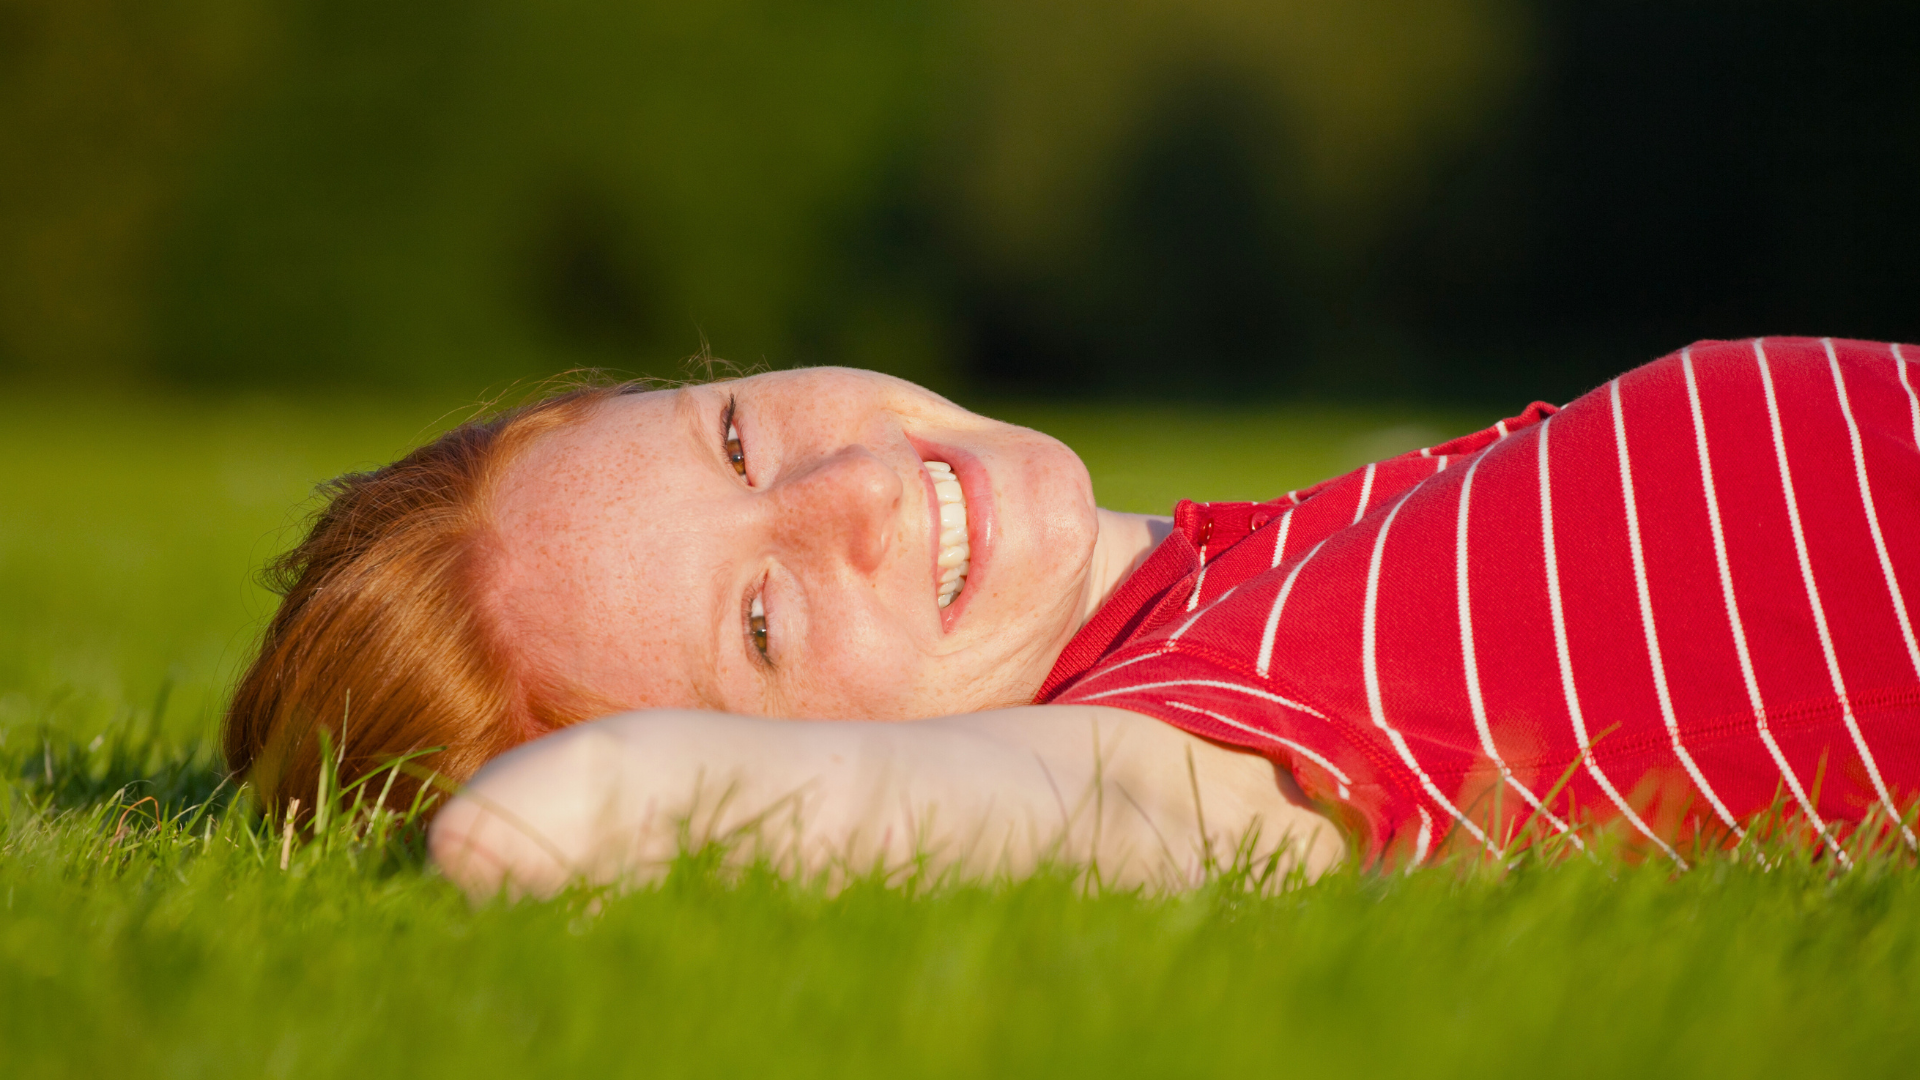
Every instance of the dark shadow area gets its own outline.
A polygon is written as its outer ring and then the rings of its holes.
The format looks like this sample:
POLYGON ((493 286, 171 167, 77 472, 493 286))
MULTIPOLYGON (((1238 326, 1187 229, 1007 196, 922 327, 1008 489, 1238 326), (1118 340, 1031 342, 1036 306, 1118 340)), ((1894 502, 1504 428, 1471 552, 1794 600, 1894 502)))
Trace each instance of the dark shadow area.
POLYGON ((1632 365, 1698 339, 1790 333, 1913 340, 1920 326, 1920 80, 1909 76, 1920 49, 1920 4, 1866 2, 1827 4, 1701 0, 1661 4, 1597 4, 1556 1, 1545 5, 1543 48, 1532 88, 1497 137, 1454 161, 1376 265, 1376 289, 1428 356, 1420 389, 1435 395, 1502 393, 1564 400, 1632 365))
POLYGON ((552 196, 537 226, 524 264, 530 274, 524 292, 531 299, 535 317, 545 332, 570 346, 587 350, 639 349, 659 333, 659 318, 653 304, 664 291, 644 256, 648 249, 615 201, 578 186, 552 196))
POLYGON ((1257 134, 1246 121, 1252 96, 1234 85, 1192 84, 1174 95, 1122 171, 1118 195, 1106 212, 1092 254, 1070 276, 1024 292, 993 281, 975 281, 971 329, 972 375, 998 394, 1196 398, 1232 393, 1266 396, 1301 390, 1301 368, 1312 323, 1312 258, 1302 249, 1305 230, 1285 219, 1292 206, 1275 204, 1254 150, 1257 134))
POLYGON ((1021 289, 981 281, 965 302, 973 374, 1001 391, 1158 397, 1286 393, 1492 401, 1566 400, 1622 370, 1698 339, 1786 333, 1914 340, 1920 330, 1920 78, 1920 4, 1702 0, 1646 5, 1549 0, 1538 5, 1539 42, 1524 89, 1478 140, 1448 156, 1351 279, 1299 239, 1310 232, 1285 221, 1286 202, 1259 187, 1234 118, 1248 107, 1225 92, 1175 111, 1135 161, 1099 252, 1068 285, 1021 289))

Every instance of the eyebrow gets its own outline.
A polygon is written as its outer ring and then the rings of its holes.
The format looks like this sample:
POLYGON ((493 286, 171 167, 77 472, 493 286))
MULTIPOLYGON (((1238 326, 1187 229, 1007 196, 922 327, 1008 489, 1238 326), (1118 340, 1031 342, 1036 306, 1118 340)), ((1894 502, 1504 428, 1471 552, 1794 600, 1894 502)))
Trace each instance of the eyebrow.
POLYGON ((723 408, 716 418, 717 423, 709 423, 709 411, 696 392, 704 387, 690 387, 675 389, 674 410, 679 414, 697 457, 717 467, 727 465, 722 448, 726 432, 726 414, 723 408))
MULTIPOLYGON (((714 576, 713 586, 709 591, 706 623, 716 632, 695 635, 695 642, 688 644, 689 682, 699 707, 718 711, 726 708, 717 678, 719 661, 719 633, 723 633, 732 607, 726 599, 730 578, 724 564, 714 576)), ((710 427, 706 420, 707 410, 693 387, 681 387, 675 393, 673 409, 679 417, 696 459, 704 466, 716 460, 710 427)))

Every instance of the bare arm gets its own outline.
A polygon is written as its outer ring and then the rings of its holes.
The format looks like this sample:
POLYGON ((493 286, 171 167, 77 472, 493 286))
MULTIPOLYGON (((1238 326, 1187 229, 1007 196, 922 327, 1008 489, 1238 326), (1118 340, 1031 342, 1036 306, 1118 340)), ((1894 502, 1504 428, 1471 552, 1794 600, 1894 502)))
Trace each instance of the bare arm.
POLYGON ((431 835, 432 854, 445 873, 477 897, 501 890, 547 894, 572 881, 646 880, 661 875, 684 841, 732 840, 740 856, 759 855, 800 874, 897 871, 916 864, 971 875, 1026 874, 1048 860, 1097 865, 1105 882, 1173 887, 1195 882, 1251 836, 1251 856, 1317 874, 1344 853, 1330 822, 1303 805, 1290 781, 1263 758, 1217 747, 1146 716, 1095 706, 1030 706, 913 722, 792 721, 670 709, 619 715, 566 729, 497 758, 438 817, 431 835))

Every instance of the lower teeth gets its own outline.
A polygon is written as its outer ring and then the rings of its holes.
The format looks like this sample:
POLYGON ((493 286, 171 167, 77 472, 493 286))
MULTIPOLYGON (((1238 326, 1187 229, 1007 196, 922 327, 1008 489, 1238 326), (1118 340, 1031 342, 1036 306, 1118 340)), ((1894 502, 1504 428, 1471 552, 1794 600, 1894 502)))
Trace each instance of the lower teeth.
POLYGON ((941 567, 937 584, 937 604, 942 609, 949 607, 963 587, 968 569, 966 542, 966 510, 960 487, 949 466, 939 461, 928 461, 925 466, 933 479, 940 517, 939 525, 941 545, 939 563, 941 567))

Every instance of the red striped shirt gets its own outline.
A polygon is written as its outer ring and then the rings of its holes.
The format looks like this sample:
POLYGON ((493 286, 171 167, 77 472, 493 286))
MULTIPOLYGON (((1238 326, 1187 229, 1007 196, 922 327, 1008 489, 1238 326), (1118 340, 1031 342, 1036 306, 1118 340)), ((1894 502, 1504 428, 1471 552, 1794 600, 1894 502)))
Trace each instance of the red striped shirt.
POLYGON ((1776 799, 1831 837, 1870 815, 1909 808, 1920 787, 1920 429, 1920 348, 1850 341, 1765 339, 1702 343, 1628 373, 1559 410, 1543 404, 1478 434, 1382 462, 1271 503, 1178 504, 1175 531, 1069 645, 1036 701, 1110 705, 1157 717, 1199 736, 1268 754, 1288 768, 1309 794, 1336 807, 1363 838, 1366 857, 1426 857, 1443 838, 1500 851, 1530 816, 1553 828, 1614 817, 1676 859, 1687 836, 1736 838, 1776 799))

